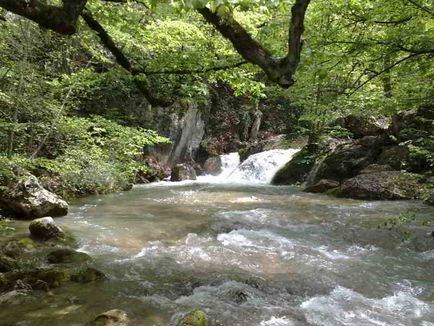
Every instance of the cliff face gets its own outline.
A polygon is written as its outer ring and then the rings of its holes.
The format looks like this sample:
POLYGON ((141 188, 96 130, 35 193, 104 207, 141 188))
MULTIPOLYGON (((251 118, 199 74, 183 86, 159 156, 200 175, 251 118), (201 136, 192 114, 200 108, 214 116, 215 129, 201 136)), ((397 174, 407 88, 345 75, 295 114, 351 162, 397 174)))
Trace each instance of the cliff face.
POLYGON ((164 108, 150 106, 140 93, 129 92, 124 94, 114 93, 104 90, 104 95, 91 97, 103 99, 99 102, 91 101, 84 101, 80 110, 83 115, 98 114, 130 126, 138 126, 155 130, 172 140, 172 144, 147 149, 147 153, 166 166, 171 167, 179 163, 188 162, 195 162, 204 163, 207 157, 229 152, 234 152, 257 140, 273 134, 283 133, 288 124, 288 111, 283 108, 288 104, 287 100, 279 99, 275 101, 259 101, 247 96, 235 96, 233 92, 227 85, 219 84, 214 84, 209 86, 207 98, 201 101, 181 99, 170 107, 164 108))

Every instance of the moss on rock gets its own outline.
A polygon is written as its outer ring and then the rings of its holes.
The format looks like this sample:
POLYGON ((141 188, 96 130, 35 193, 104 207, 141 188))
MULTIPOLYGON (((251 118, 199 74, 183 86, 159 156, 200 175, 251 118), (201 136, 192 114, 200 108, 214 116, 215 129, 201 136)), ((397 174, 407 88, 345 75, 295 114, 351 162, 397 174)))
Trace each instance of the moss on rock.
POLYGON ((208 326, 208 320, 206 314, 201 310, 198 309, 191 312, 184 317, 179 325, 182 326, 208 326))

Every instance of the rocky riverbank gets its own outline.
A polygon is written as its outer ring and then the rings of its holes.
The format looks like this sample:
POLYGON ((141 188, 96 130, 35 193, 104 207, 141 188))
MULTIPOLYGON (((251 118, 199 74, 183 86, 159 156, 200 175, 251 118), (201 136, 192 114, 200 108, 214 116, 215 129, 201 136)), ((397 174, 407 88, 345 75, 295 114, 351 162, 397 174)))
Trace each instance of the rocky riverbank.
POLYGON ((282 169, 277 173, 273 180, 273 184, 277 185, 294 184, 302 184, 307 192, 328 193, 339 196, 360 199, 421 199, 434 205, 434 108, 430 106, 424 106, 416 110, 405 112, 394 116, 390 123, 373 119, 354 116, 338 119, 332 127, 335 136, 330 136, 330 132, 321 136, 317 142, 312 142, 307 145, 282 169), (341 137, 336 137, 336 130, 340 133, 341 137))

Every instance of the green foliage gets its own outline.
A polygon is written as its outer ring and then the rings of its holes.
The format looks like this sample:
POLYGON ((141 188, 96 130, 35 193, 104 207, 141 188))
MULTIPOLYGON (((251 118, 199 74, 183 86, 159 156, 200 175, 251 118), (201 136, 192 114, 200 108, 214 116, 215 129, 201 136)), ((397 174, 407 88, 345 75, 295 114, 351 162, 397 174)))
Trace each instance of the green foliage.
POLYGON ((402 228, 402 227, 411 223, 417 218, 417 211, 408 210, 408 211, 402 213, 397 216, 392 217, 388 218, 385 222, 378 226, 378 228, 384 228, 390 231, 394 230, 401 234, 402 241, 407 241, 411 239, 412 233, 408 230, 402 228))
POLYGON ((382 227, 391 230, 400 226, 411 223, 412 222, 416 219, 417 215, 415 211, 410 211, 410 210, 400 214, 399 216, 395 216, 387 219, 383 224, 378 227, 382 227))
POLYGON ((352 132, 345 128, 341 126, 337 125, 338 126, 329 127, 325 130, 327 134, 334 138, 349 138, 353 137, 353 136, 352 132))
MULTIPOLYGON (((144 85, 157 97, 174 100, 178 103, 203 104, 211 101, 210 89, 216 85, 230 85, 230 93, 256 103, 270 121, 281 120, 279 130, 295 136, 302 134, 317 135, 338 117, 349 114, 389 116, 397 112, 432 103, 434 96, 434 66, 433 62, 434 26, 432 15, 408 1, 352 0, 312 1, 306 18, 303 51, 295 85, 286 91, 270 85, 260 68, 249 64, 240 64, 243 60, 231 43, 220 35, 195 9, 206 7, 223 16, 230 14, 257 40, 278 58, 286 55, 290 10, 294 1, 272 0, 140 0, 121 3, 106 1, 89 1, 87 7, 136 69, 145 73, 133 75, 118 66, 112 55, 101 44, 98 36, 83 23, 74 37, 63 37, 44 30, 24 19, 13 16, 0 23, 0 148, 0 178, 6 179, 13 174, 13 166, 22 166, 39 175, 45 183, 54 175, 64 187, 78 193, 99 192, 130 183, 136 171, 143 168, 140 157, 144 145, 168 141, 151 131, 127 126, 143 126, 148 117, 141 102, 135 103, 133 108, 113 108, 110 102, 117 100, 117 106, 123 106, 123 99, 135 98, 146 103, 138 88, 144 85), (298 118, 299 124, 287 123, 298 118)), ((413 159, 426 161, 428 169, 434 167, 433 140, 423 135, 414 137, 420 132, 417 127, 406 130, 412 135, 408 144, 413 159)), ((347 130, 337 127, 326 130, 332 137, 352 137, 347 130)), ((227 114, 228 126, 235 126, 235 114, 227 114)), ((243 111, 237 104, 225 111, 243 111)), ((263 128, 277 129, 271 122, 263 128)), ((240 119, 239 128, 247 124, 240 119)), ((221 126, 210 126, 218 131, 221 126)), ((431 10, 427 1, 424 6, 431 10)))
POLYGON ((5 180, 14 176, 13 167, 21 167, 30 171, 40 177, 41 181, 49 188, 67 197, 92 193, 104 193, 127 188, 132 184, 137 171, 146 169, 142 160, 143 147, 147 145, 169 142, 166 138, 159 136, 156 132, 139 128, 124 127, 114 122, 98 116, 93 116, 89 118, 61 117, 53 126, 53 131, 50 137, 50 142, 57 144, 49 149, 50 154, 56 153, 56 157, 52 160, 44 157, 31 158, 24 156, 14 156, 10 158, 0 156, 0 177, 5 180), (51 185, 55 179, 55 185, 51 185))

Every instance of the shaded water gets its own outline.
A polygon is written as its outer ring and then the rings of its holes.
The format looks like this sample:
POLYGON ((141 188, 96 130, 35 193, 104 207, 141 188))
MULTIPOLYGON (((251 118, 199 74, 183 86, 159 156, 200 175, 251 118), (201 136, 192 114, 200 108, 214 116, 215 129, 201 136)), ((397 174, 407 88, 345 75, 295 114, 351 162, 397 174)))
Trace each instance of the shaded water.
POLYGON ((81 250, 89 253, 95 260, 95 266, 107 274, 107 281, 86 285, 69 285, 55 290, 53 295, 21 307, 13 307, 8 321, 29 320, 36 325, 82 325, 101 312, 116 308, 126 310, 137 325, 175 325, 183 313, 195 308, 202 308, 210 318, 211 325, 394 325, 434 325, 434 251, 433 238, 421 236, 405 242, 406 233, 376 227, 387 219, 409 210, 416 210, 418 217, 410 228, 414 235, 425 234, 430 228, 423 225, 434 217, 434 208, 415 202, 365 202, 304 193, 295 187, 274 187, 266 185, 207 183, 204 178, 201 182, 153 184, 137 187, 130 192, 84 199, 74 204, 68 217, 57 219, 60 224, 70 229, 80 240, 81 250))

